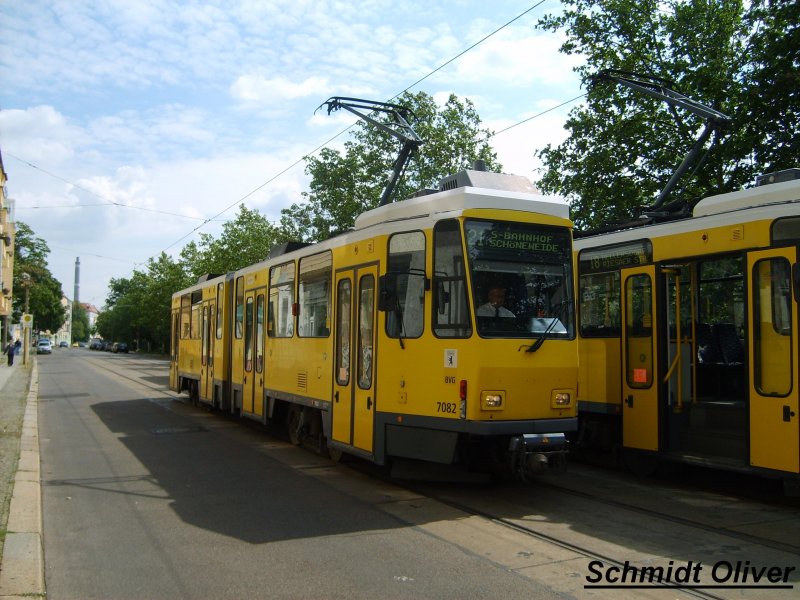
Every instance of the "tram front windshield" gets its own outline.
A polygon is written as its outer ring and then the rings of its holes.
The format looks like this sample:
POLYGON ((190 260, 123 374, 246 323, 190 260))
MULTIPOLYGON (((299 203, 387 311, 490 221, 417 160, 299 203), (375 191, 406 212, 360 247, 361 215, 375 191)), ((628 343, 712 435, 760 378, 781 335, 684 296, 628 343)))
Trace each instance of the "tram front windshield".
POLYGON ((470 219, 464 223, 473 297, 474 315, 478 333, 484 337, 560 338, 569 339, 574 338, 574 319, 572 307, 572 281, 571 240, 568 229, 551 226, 470 219))

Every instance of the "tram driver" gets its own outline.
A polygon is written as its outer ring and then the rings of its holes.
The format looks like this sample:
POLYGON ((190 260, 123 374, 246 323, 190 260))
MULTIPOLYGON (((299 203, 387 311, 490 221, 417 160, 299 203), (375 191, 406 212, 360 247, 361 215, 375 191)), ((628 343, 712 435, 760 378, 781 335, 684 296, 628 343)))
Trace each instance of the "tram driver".
POLYGON ((506 287, 499 283, 495 283, 489 288, 487 296, 488 301, 477 309, 476 314, 480 317, 499 317, 514 318, 515 314, 504 306, 506 295, 506 287))

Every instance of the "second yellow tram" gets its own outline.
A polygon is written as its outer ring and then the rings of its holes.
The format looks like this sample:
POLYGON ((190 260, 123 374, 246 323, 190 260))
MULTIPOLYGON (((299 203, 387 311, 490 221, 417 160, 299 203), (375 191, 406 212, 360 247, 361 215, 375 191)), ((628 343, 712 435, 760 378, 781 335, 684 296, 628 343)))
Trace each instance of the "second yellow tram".
POLYGON ((798 354, 798 247, 800 243, 800 169, 762 177, 756 187, 702 199, 687 218, 576 239, 578 282, 580 368, 578 401, 580 418, 579 444, 590 447, 622 448, 629 464, 640 470, 650 470, 662 459, 754 472, 783 479, 787 487, 795 490, 800 480, 800 438, 798 354))

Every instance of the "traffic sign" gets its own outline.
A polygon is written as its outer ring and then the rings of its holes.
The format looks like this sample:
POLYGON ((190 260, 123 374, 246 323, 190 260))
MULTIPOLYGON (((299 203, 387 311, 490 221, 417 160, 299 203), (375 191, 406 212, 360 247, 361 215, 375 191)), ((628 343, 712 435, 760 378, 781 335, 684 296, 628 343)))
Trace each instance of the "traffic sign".
POLYGON ((22 316, 22 324, 24 328, 31 328, 33 322, 33 318, 32 314, 26 313, 25 312, 22 316))

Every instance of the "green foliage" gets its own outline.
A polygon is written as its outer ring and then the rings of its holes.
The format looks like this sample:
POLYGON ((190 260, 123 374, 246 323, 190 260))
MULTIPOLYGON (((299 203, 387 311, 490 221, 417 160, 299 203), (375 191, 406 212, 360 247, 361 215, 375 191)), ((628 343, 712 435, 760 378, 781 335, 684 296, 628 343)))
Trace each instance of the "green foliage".
POLYGON ((123 341, 133 345, 139 349, 165 351, 169 347, 171 295, 176 291, 188 286, 191 280, 187 274, 183 264, 175 262, 163 252, 157 259, 149 259, 145 272, 135 270, 130 278, 112 279, 109 285, 110 289, 105 308, 98 318, 96 325, 98 333, 105 339, 111 341, 123 341))
POLYGON ((559 146, 548 145, 539 154, 546 166, 539 185, 543 191, 562 194, 570 201, 574 219, 579 226, 592 227, 630 218, 636 208, 652 203, 698 135, 703 121, 683 110, 672 111, 665 103, 613 84, 588 85, 591 77, 606 68, 659 76, 674 82, 675 89, 732 117, 734 121, 722 143, 715 148, 695 177, 685 176, 673 197, 693 201, 710 194, 734 190, 753 180, 754 174, 795 166, 800 149, 800 81, 798 77, 800 50, 798 4, 780 1, 761 0, 746 4, 741 0, 689 2, 684 0, 564 0, 564 13, 545 17, 538 25, 545 30, 565 32, 567 39, 560 51, 585 56, 587 61, 575 69, 588 89, 585 105, 572 110, 565 126, 571 136, 559 146))
MULTIPOLYGON (((280 228, 284 238, 305 241, 320 241, 351 227, 359 214, 377 206, 401 146, 400 142, 375 126, 360 121, 356 125, 351 139, 345 142, 343 151, 325 148, 316 157, 306 157, 306 173, 311 176, 310 192, 303 194, 307 202, 297 203, 282 211, 280 228)), ((424 143, 410 163, 394 194, 395 199, 406 198, 419 189, 436 186, 441 178, 471 166, 475 159, 484 159, 489 170, 500 170, 496 155, 487 142, 490 132, 480 128, 481 121, 471 102, 451 95, 445 104, 439 108, 431 96, 421 92, 417 94, 405 93, 396 103, 410 109, 415 116, 411 124, 424 143)))
POLYGON ((206 233, 201 233, 199 243, 191 242, 181 251, 181 259, 191 279, 195 280, 200 276, 208 273, 221 274, 241 268, 265 260, 270 249, 286 237, 259 212, 240 205, 239 211, 235 219, 224 224, 222 233, 217 239, 206 233))
POLYGON ((72 342, 84 341, 88 341, 90 333, 89 329, 89 318, 87 312, 79 302, 72 302, 72 342))
POLYGON ((67 319, 61 303, 62 293, 61 283, 54 278, 47 266, 47 257, 50 251, 45 241, 37 237, 29 226, 22 222, 17 222, 15 240, 13 318, 18 322, 25 308, 26 287, 23 272, 31 277, 27 281, 29 311, 34 317, 33 326, 37 330, 56 332, 67 319))

